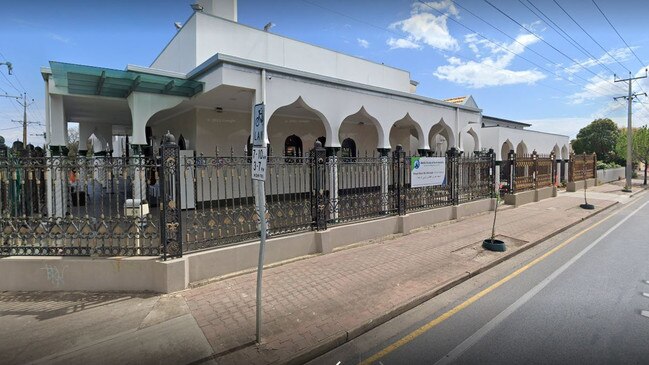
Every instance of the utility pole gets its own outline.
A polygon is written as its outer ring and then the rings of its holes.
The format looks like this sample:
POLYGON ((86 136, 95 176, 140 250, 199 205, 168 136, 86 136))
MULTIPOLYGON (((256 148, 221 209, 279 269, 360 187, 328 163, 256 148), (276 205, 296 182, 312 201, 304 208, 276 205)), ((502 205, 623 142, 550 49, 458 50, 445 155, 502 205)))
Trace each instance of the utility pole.
MULTIPOLYGON (((26 146, 27 144, 27 124, 39 124, 37 123, 28 123, 27 118, 27 107, 33 103, 34 99, 33 98, 29 104, 27 98, 27 94, 26 92, 21 95, 23 96, 4 95, 0 95, 3 97, 14 98, 18 100, 23 99, 22 104, 19 100, 19 104, 23 107, 23 119, 22 123, 23 127, 23 145, 26 146)), ((0 66, 6 65, 8 70, 9 75, 12 75, 13 65, 12 63, 7 61, 8 62, 0 62, 0 66)))
POLYGON ((31 102, 28 102, 26 93, 23 93, 21 97, 16 96, 4 95, 0 95, 6 97, 14 98, 18 100, 23 99, 17 102, 23 107, 23 121, 12 120, 12 122, 22 124, 23 130, 23 145, 26 146, 27 144, 27 126, 30 124, 41 124, 37 122, 28 122, 27 117, 27 107, 33 104, 34 100, 32 98, 31 102))
POLYGON ((615 97, 614 96, 614 101, 624 97, 628 102, 628 114, 627 137, 627 146, 626 171, 626 184, 623 191, 627 192, 631 192, 632 184, 631 180, 632 178, 632 111, 632 103, 634 99, 641 95, 647 96, 647 93, 632 93, 632 84, 633 80, 642 79, 647 77, 647 69, 645 69, 645 76, 633 77, 630 71, 629 74, 629 78, 625 79, 617 79, 617 75, 614 75, 614 82, 628 82, 628 95, 615 97))

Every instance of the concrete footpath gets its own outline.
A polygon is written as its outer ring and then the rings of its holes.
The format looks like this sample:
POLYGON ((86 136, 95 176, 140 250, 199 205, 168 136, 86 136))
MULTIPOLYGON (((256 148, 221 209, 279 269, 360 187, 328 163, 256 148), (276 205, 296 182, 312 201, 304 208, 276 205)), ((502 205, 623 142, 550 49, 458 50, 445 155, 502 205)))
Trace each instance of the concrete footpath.
POLYGON ((490 235, 492 212, 420 229, 408 235, 360 243, 328 254, 295 261, 267 269, 264 274, 263 345, 255 346, 255 273, 225 278, 199 287, 168 295, 121 293, 46 293, 0 292, 0 364, 40 363, 91 364, 207 363, 239 364, 302 363, 410 309, 444 290, 573 225, 618 203, 625 203, 631 200, 615 183, 589 189, 589 202, 596 205, 595 211, 582 210, 583 193, 560 193, 558 197, 514 208, 502 207, 498 214, 497 235, 509 245, 506 253, 487 252, 481 248, 481 241, 490 235))

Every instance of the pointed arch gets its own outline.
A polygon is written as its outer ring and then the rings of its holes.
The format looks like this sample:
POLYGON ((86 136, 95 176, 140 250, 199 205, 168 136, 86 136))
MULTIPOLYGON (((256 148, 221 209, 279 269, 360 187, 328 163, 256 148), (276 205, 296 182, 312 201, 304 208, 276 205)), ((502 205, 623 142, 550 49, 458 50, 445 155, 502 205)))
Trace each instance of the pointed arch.
POLYGON ((377 148, 390 148, 389 137, 385 135, 385 130, 379 121, 373 116, 362 106, 357 112, 345 117, 340 125, 338 134, 338 138, 341 142, 347 138, 351 138, 355 141, 357 150, 373 151, 377 148))
POLYGON ((516 153, 517 155, 528 154, 528 150, 527 146, 524 141, 522 141, 517 145, 516 149, 516 153))
POLYGON ((421 125, 411 117, 409 113, 406 113, 403 117, 397 120, 390 126, 389 140, 390 146, 402 145, 406 151, 408 151, 413 154, 416 154, 418 150, 422 149, 429 150, 428 138, 426 138, 421 125))
POLYGON ((565 145, 564 145, 561 150, 561 158, 564 160, 568 160, 569 158, 569 148, 565 145))
POLYGON ((451 127, 442 118, 439 122, 432 126, 429 132, 428 138, 430 146, 436 146, 435 149, 436 153, 444 152, 452 147, 456 146, 455 140, 455 136, 451 127), (436 150, 441 149, 437 147, 441 147, 444 151, 438 151, 436 150), (444 139, 442 140, 435 137, 440 136, 444 139), (436 138, 436 140, 432 139, 436 138))
POLYGON ((278 107, 273 110, 268 110, 269 114, 266 134, 267 142, 271 144, 273 151, 281 151, 285 153, 302 153, 302 148, 311 149, 318 137, 325 135, 329 136, 331 132, 329 122, 321 112, 313 108, 300 95, 295 101, 287 105, 278 107))
POLYGON ((462 134, 462 148, 465 154, 472 154, 476 151, 480 151, 480 142, 478 136, 473 127, 470 127, 468 131, 462 134))
POLYGON ((555 160, 561 158, 561 150, 558 145, 559 144, 555 144, 555 145, 552 151, 553 152, 555 156, 555 160))
POLYGON ((502 144, 500 151, 500 156, 496 156, 500 158, 500 161, 505 161, 508 157, 509 152, 514 149, 513 143, 508 139, 502 144))

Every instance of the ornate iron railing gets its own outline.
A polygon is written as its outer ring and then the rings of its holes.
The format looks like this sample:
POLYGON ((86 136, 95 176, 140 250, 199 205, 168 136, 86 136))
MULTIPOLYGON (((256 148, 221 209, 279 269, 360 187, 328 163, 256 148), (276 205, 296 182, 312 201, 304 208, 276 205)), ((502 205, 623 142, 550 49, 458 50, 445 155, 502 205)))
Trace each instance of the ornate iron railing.
POLYGON ((454 157, 435 157, 445 159, 447 174, 448 178, 443 185, 420 187, 411 187, 412 155, 405 158, 404 171, 405 208, 406 212, 422 210, 451 205, 454 203, 450 181, 456 181, 459 175, 453 167, 459 160, 454 157))
POLYGON ((393 166, 387 157, 372 156, 374 157, 335 158, 335 164, 337 168, 338 192, 336 206, 329 209, 337 214, 331 217, 330 222, 334 224, 367 219, 395 213, 394 204, 394 188, 393 183, 395 171, 393 166))
POLYGON ((569 159, 569 172, 568 176, 570 182, 578 181, 597 177, 596 176, 596 167, 597 159, 596 154, 583 154, 579 155, 571 153, 569 159))
POLYGON ((259 230, 257 226, 258 216, 256 211, 248 157, 218 156, 185 156, 180 157, 181 185, 181 203, 183 227, 184 251, 191 251, 210 247, 253 239, 257 237, 259 230))
MULTIPOLYGON (((521 154, 517 154, 510 151, 507 163, 503 165, 513 172, 513 176, 508 176, 511 185, 508 192, 514 193, 529 190, 552 186, 556 183, 557 167, 555 156, 552 152, 550 155, 541 155, 534 151, 531 155, 521 154)), ((503 175, 501 170, 501 180, 503 175)))
POLYGON ((552 186, 554 185, 556 170, 556 162, 554 154, 546 155, 536 154, 535 179, 535 188, 540 188, 552 186))
POLYGON ((515 174, 514 178, 515 180, 515 191, 518 192, 535 189, 534 178, 535 159, 534 159, 533 155, 523 154, 516 154, 515 166, 514 170, 515 174))
POLYGON ((495 157, 492 152, 476 156, 466 157, 456 157, 457 174, 459 180, 457 185, 458 189, 457 200, 459 204, 492 197, 493 193, 493 187, 495 176, 495 157))
POLYGON ((158 176, 158 165, 153 161, 138 157, 56 157, 11 157, 0 161, 0 179, 2 183, 2 212, 0 240, 0 251, 2 255, 63 255, 86 256, 90 255, 115 256, 161 255, 160 233, 157 204, 140 204, 147 199, 147 186, 154 186, 158 176))
MULTIPOLYGON (((187 252, 258 239, 259 227, 249 156, 196 155, 188 151, 180 151, 172 136, 166 137, 158 158, 97 156, 87 157, 0 155, 0 255, 159 256, 178 257, 187 252)), ((349 158, 336 157, 335 150, 318 147, 305 157, 269 156, 266 185, 266 211, 269 236, 275 236, 304 231, 326 229, 327 225, 344 223, 462 203, 489 197, 493 176, 493 154, 461 158, 454 153, 445 157, 447 171, 446 183, 440 186, 412 188, 410 179, 412 157, 400 149, 390 155, 385 149, 381 155, 349 158)))

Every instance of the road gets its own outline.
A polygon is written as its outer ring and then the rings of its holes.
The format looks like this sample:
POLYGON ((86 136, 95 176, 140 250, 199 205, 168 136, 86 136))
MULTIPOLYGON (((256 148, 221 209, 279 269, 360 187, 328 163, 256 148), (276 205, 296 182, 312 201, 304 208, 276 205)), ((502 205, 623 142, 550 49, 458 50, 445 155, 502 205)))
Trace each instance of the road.
POLYGON ((649 320, 641 311, 649 309, 649 284, 644 280, 649 280, 649 194, 641 194, 638 198, 607 213, 582 223, 480 275, 314 360, 310 364, 456 364, 574 364, 649 363, 649 320))

